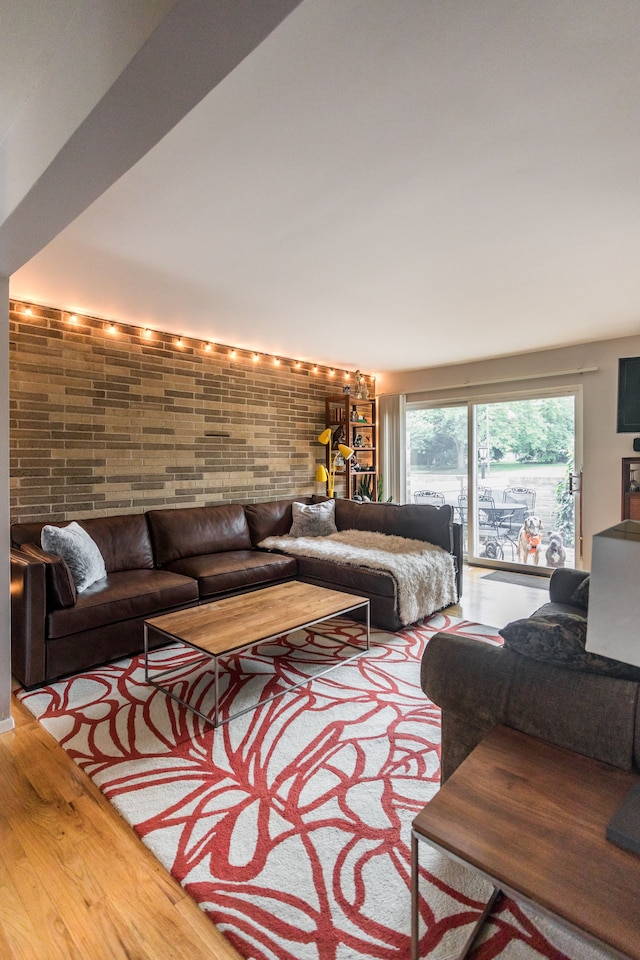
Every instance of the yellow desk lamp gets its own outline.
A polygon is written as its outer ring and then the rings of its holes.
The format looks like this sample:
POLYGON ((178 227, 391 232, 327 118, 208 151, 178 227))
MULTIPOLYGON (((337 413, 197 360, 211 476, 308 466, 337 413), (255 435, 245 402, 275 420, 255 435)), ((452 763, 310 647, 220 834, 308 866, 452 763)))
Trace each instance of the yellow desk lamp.
MULTIPOLYGON (((338 444, 338 450, 330 461, 330 466, 328 472, 325 467, 319 466, 316 472, 316 481, 320 482, 327 481, 327 496, 333 499, 335 491, 335 479, 337 459, 340 454, 345 461, 349 459, 353 456, 354 450, 343 444, 338 444)), ((318 436, 318 441, 326 446, 331 443, 332 435, 331 428, 327 428, 318 436)))
POLYGON ((315 493, 318 495, 325 495, 326 489, 325 484, 327 483, 329 475, 324 465, 318 465, 316 470, 315 479, 316 483, 315 488, 315 493))

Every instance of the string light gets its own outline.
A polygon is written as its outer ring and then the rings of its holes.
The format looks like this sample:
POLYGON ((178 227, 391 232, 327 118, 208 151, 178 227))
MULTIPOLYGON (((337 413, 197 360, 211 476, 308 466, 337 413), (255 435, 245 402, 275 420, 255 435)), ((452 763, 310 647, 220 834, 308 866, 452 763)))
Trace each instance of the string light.
MULTIPOLYGON (((320 369, 318 364, 308 364, 299 359, 294 361, 289 361, 296 370, 300 371, 307 365, 310 372, 315 375, 319 375, 320 369)), ((242 351, 245 355, 249 354, 253 363, 258 363, 262 356, 269 358, 271 354, 261 354, 256 351, 242 351)), ((104 323, 104 328, 111 335, 116 335, 119 331, 119 326, 112 322, 98 321, 104 323)), ((76 325, 80 322, 77 313, 66 313, 68 324, 76 325)), ((140 335, 147 339, 151 339, 157 331, 152 330, 152 328, 146 327, 141 331, 140 335)), ((213 351, 215 344, 211 341, 200 341, 203 349, 207 352, 213 351)), ((185 340, 179 336, 174 339, 175 346, 181 349, 186 346, 185 340)), ((332 378, 336 376, 337 369, 324 367, 325 375, 332 378)), ((229 348, 228 353, 230 358, 237 359, 239 355, 238 348, 229 348)), ((279 367, 283 365, 283 359, 279 356, 272 356, 272 364, 279 367)), ((23 306, 23 313, 27 316, 33 316, 34 312, 30 306, 23 306)), ((345 382, 351 378, 352 372, 343 370, 345 382)), ((379 374, 371 374, 369 378, 374 385, 379 374)))

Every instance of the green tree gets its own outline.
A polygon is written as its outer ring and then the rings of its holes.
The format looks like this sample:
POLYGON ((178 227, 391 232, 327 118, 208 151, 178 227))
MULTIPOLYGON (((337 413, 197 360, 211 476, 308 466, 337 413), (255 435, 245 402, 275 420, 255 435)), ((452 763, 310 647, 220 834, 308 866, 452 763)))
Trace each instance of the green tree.
POLYGON ((520 461, 546 463, 566 462, 573 450, 574 421, 573 416, 573 397, 556 397, 495 403, 478 406, 477 418, 479 443, 488 442, 492 460, 499 460, 510 454, 520 461))
POLYGON ((413 462, 434 469, 455 469, 461 472, 466 469, 467 429, 467 411, 466 407, 447 407, 409 411, 407 419, 409 444, 413 462))
MULTIPOLYGON (((490 403, 476 407, 478 444, 488 444, 491 461, 496 462, 510 456, 522 462, 555 463, 568 462, 573 453, 574 422, 572 397, 552 397, 490 403)), ((436 470, 454 469, 463 473, 466 469, 467 447, 467 406, 463 405, 410 411, 407 418, 408 434, 412 462, 436 470)))

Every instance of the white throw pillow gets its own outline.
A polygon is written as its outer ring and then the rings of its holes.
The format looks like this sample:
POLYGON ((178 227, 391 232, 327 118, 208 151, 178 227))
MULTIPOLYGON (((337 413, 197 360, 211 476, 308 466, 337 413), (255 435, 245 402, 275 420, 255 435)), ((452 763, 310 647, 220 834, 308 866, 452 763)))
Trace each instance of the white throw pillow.
POLYGON ((293 537, 315 537, 326 536, 337 532, 335 521, 335 501, 333 499, 314 504, 304 504, 296 501, 292 505, 293 521, 289 535, 293 537))
POLYGON ((103 557, 96 543, 90 536, 77 522, 73 521, 64 527, 49 525, 44 526, 41 533, 41 544, 43 549, 63 558, 69 568, 78 592, 82 592, 90 585, 106 577, 107 573, 103 557))

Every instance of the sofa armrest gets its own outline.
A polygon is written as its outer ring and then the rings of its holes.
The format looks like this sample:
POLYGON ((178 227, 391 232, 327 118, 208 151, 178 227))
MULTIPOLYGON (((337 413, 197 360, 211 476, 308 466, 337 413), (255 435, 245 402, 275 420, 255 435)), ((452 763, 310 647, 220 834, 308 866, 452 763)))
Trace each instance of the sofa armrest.
POLYGON ((535 660, 494 645, 442 631, 431 638, 424 653, 421 666, 421 685, 428 697, 443 710, 442 776, 445 780, 495 724, 501 723, 552 743, 625 769, 634 768, 635 729, 640 683, 563 668, 548 662, 535 660))
POLYGON ((558 568, 553 573, 549 582, 549 598, 551 602, 567 604, 572 603, 570 598, 581 582, 589 576, 589 572, 568 568, 558 568))
POLYGON ((45 678, 45 648, 47 607, 46 584, 46 563, 18 549, 10 549, 11 584, 11 637, 12 671, 17 680, 27 687, 42 683, 45 678))
POLYGON ((77 590, 70 570, 64 559, 58 555, 47 552, 37 544, 25 543, 20 548, 21 552, 34 559, 42 561, 45 565, 45 580, 47 595, 47 609, 64 608, 74 606, 77 600, 77 590))

